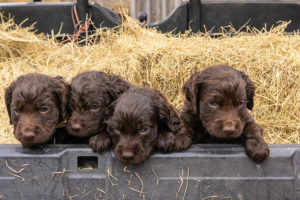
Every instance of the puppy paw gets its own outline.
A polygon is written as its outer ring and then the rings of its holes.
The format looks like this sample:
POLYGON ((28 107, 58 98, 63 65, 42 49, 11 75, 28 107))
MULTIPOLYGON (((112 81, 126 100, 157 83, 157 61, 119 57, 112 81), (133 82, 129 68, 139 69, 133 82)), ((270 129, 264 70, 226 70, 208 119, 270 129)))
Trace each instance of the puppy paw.
POLYGON ((90 138, 89 142, 90 146, 94 152, 96 152, 100 153, 104 151, 109 149, 110 148, 112 144, 111 139, 109 135, 105 133, 100 133, 102 134, 99 134, 90 138))
POLYGON ((177 135, 175 135, 175 148, 174 146, 175 151, 179 151, 188 149, 191 145, 192 144, 192 140, 189 136, 181 134, 177 135))
POLYGON ((254 139, 250 139, 246 140, 246 152, 248 156, 252 159, 257 162, 261 162, 265 160, 269 155, 270 151, 268 145, 264 142, 266 141, 260 140, 258 141, 254 139))
POLYGON ((169 133, 164 133, 160 134, 157 144, 157 149, 158 149, 163 152, 171 152, 173 149, 175 142, 175 138, 173 133, 171 132, 169 133))

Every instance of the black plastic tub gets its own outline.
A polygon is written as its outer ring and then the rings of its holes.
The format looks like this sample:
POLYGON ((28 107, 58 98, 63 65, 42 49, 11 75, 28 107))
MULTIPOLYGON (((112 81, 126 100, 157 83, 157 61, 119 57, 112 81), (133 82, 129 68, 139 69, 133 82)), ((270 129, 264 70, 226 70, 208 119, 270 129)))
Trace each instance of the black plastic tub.
MULTIPOLYGON (((72 19, 72 9, 74 5, 76 5, 80 21, 84 21, 86 18, 86 14, 91 17, 91 20, 96 24, 94 24, 96 28, 103 27, 111 28, 121 24, 121 17, 111 10, 107 8, 94 3, 84 4, 88 2, 83 1, 78 1, 77 3, 65 2, 52 3, 46 2, 15 3, 0 3, 0 12, 4 14, 6 17, 13 16, 14 20, 17 24, 22 24, 22 26, 28 26, 33 24, 38 33, 55 34, 60 33, 69 34, 73 34, 75 31, 72 19)), ((92 26, 89 28, 93 28, 92 26)))
POLYGON ((176 33, 180 32, 182 33, 190 28, 194 32, 202 31, 200 32, 210 31, 213 33, 220 33, 220 27, 231 25, 238 30, 245 25, 257 28, 259 30, 265 27, 269 29, 272 25, 276 25, 280 21, 291 21, 285 32, 290 32, 299 31, 300 27, 300 2, 295 2, 264 0, 228 0, 224 1, 220 0, 211 0, 207 1, 192 0, 184 3, 170 14, 167 18, 160 21, 148 24, 149 27, 156 27, 163 32, 168 32, 173 31, 176 33))
MULTIPOLYGON (((300 3, 294 2, 275 2, 271 0, 264 0, 260 1, 252 0, 246 1, 242 0, 222 1, 209 1, 191 0, 188 2, 184 2, 170 14, 167 18, 157 22, 146 24, 147 27, 154 27, 163 32, 168 32, 173 31, 174 33, 183 32, 191 28, 193 32, 212 30, 212 33, 218 33, 221 26, 233 25, 237 30, 246 24, 259 29, 263 28, 267 23, 267 28, 275 24, 279 21, 292 21, 286 30, 288 32, 299 31, 300 27, 300 3)), ((49 34, 63 33, 74 34, 74 28, 72 18, 72 6, 76 4, 80 20, 84 21, 86 15, 90 16, 96 27, 106 27, 110 28, 122 24, 121 19, 119 15, 109 9, 93 3, 88 3, 87 0, 78 0, 77 3, 66 2, 52 3, 41 2, 21 3, 0 3, 0 12, 4 12, 8 16, 9 14, 15 18, 16 23, 20 23, 27 19, 23 26, 31 25, 36 22, 35 28, 40 32, 49 34)))

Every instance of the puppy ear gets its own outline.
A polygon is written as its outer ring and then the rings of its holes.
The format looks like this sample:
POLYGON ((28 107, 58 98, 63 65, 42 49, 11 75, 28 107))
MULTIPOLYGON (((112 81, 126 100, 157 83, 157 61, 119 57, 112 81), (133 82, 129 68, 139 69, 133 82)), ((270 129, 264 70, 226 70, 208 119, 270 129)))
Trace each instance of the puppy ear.
POLYGON ((113 114, 115 109, 116 103, 117 105, 117 101, 118 100, 114 101, 111 103, 109 105, 106 109, 105 112, 105 119, 108 120, 113 114))
POLYGON ((62 121, 66 119, 68 115, 68 104, 69 100, 68 99, 70 91, 70 85, 66 83, 62 77, 60 76, 56 76, 55 78, 54 76, 55 82, 57 87, 54 89, 56 94, 58 98, 59 107, 60 111, 60 117, 59 121, 62 121))
POLYGON ((111 75, 109 82, 109 87, 108 92, 111 97, 113 101, 117 99, 123 93, 128 90, 131 85, 131 84, 124 80, 118 76, 111 75))
POLYGON ((14 82, 12 83, 11 84, 11 85, 5 89, 5 102, 7 110, 9 116, 10 124, 12 124, 11 115, 11 109, 12 95, 15 88, 16 83, 14 82))
POLYGON ((158 94, 156 98, 156 105, 158 110, 160 125, 159 127, 163 129, 167 129, 175 133, 175 135, 178 130, 180 125, 180 117, 178 112, 167 100, 160 92, 156 91, 157 95, 158 94))
POLYGON ((110 119, 113 115, 115 109, 116 103, 117 105, 117 101, 118 100, 114 101, 106 108, 105 113, 105 120, 106 128, 109 133, 112 131, 111 128, 110 119))
POLYGON ((182 91, 184 94, 186 98, 186 99, 191 105, 194 113, 198 113, 199 111, 199 96, 201 91, 200 86, 201 88, 200 74, 199 72, 195 72, 185 83, 182 89, 182 91))
POLYGON ((246 106, 249 110, 253 110, 252 109, 254 105, 254 101, 255 87, 251 80, 249 78, 244 72, 240 72, 242 77, 246 82, 246 86, 247 102, 246 106))

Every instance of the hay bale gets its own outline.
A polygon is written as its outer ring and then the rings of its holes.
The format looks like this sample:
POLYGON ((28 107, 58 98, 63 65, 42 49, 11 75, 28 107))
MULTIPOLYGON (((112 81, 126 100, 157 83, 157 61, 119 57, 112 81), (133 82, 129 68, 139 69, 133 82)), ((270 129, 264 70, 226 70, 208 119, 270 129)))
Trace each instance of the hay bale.
POLYGON ((255 106, 252 113, 258 123, 264 127, 265 138, 268 143, 300 143, 300 52, 300 37, 299 33, 288 35, 283 32, 288 25, 288 22, 282 22, 268 31, 251 29, 246 33, 241 33, 232 28, 229 30, 235 35, 230 37, 225 34, 218 38, 211 38, 205 33, 193 35, 189 33, 181 35, 173 36, 159 33, 155 30, 142 28, 133 20, 129 18, 118 31, 108 30, 104 31, 99 29, 95 35, 91 37, 90 46, 79 46, 73 43, 61 45, 53 39, 47 39, 42 35, 35 35, 31 28, 21 28, 15 25, 12 20, 0 23, 0 71, 2 82, 0 110, 1 114, 0 143, 17 143, 12 134, 12 127, 9 123, 3 97, 4 88, 8 86, 11 81, 23 74, 33 72, 43 73, 54 76, 59 75, 65 77, 68 82, 78 73, 89 70, 98 70, 119 75, 123 77, 134 84, 153 87, 162 91, 173 105, 180 109, 183 103, 183 97, 180 91, 186 79, 196 70, 200 70, 209 65, 226 64, 243 71, 250 77, 256 86, 255 106), (100 41, 93 42, 92 38, 100 35, 100 41))

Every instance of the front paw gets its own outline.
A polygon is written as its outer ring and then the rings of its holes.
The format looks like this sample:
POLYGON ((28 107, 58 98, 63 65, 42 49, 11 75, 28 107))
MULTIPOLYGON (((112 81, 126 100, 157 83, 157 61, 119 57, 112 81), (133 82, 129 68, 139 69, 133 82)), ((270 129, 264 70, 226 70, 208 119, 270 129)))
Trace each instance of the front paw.
POLYGON ((101 134, 99 134, 90 138, 89 142, 90 146, 94 152, 96 152, 100 153, 104 151, 109 149, 110 148, 112 144, 111 139, 109 135, 105 133, 101 134))
POLYGON ((175 135, 175 148, 174 146, 175 151, 179 151, 188 149, 192 144, 192 140, 189 136, 181 134, 177 135, 175 135))
POLYGON ((166 133, 160 134, 157 144, 157 149, 163 152, 171 152, 173 149, 175 142, 175 138, 173 133, 171 131, 170 133, 166 133))
POLYGON ((257 141, 256 139, 250 139, 246 140, 246 152, 248 156, 252 159, 257 162, 261 162, 265 160, 269 155, 270 151, 268 145, 264 142, 266 141, 261 140, 257 141))

